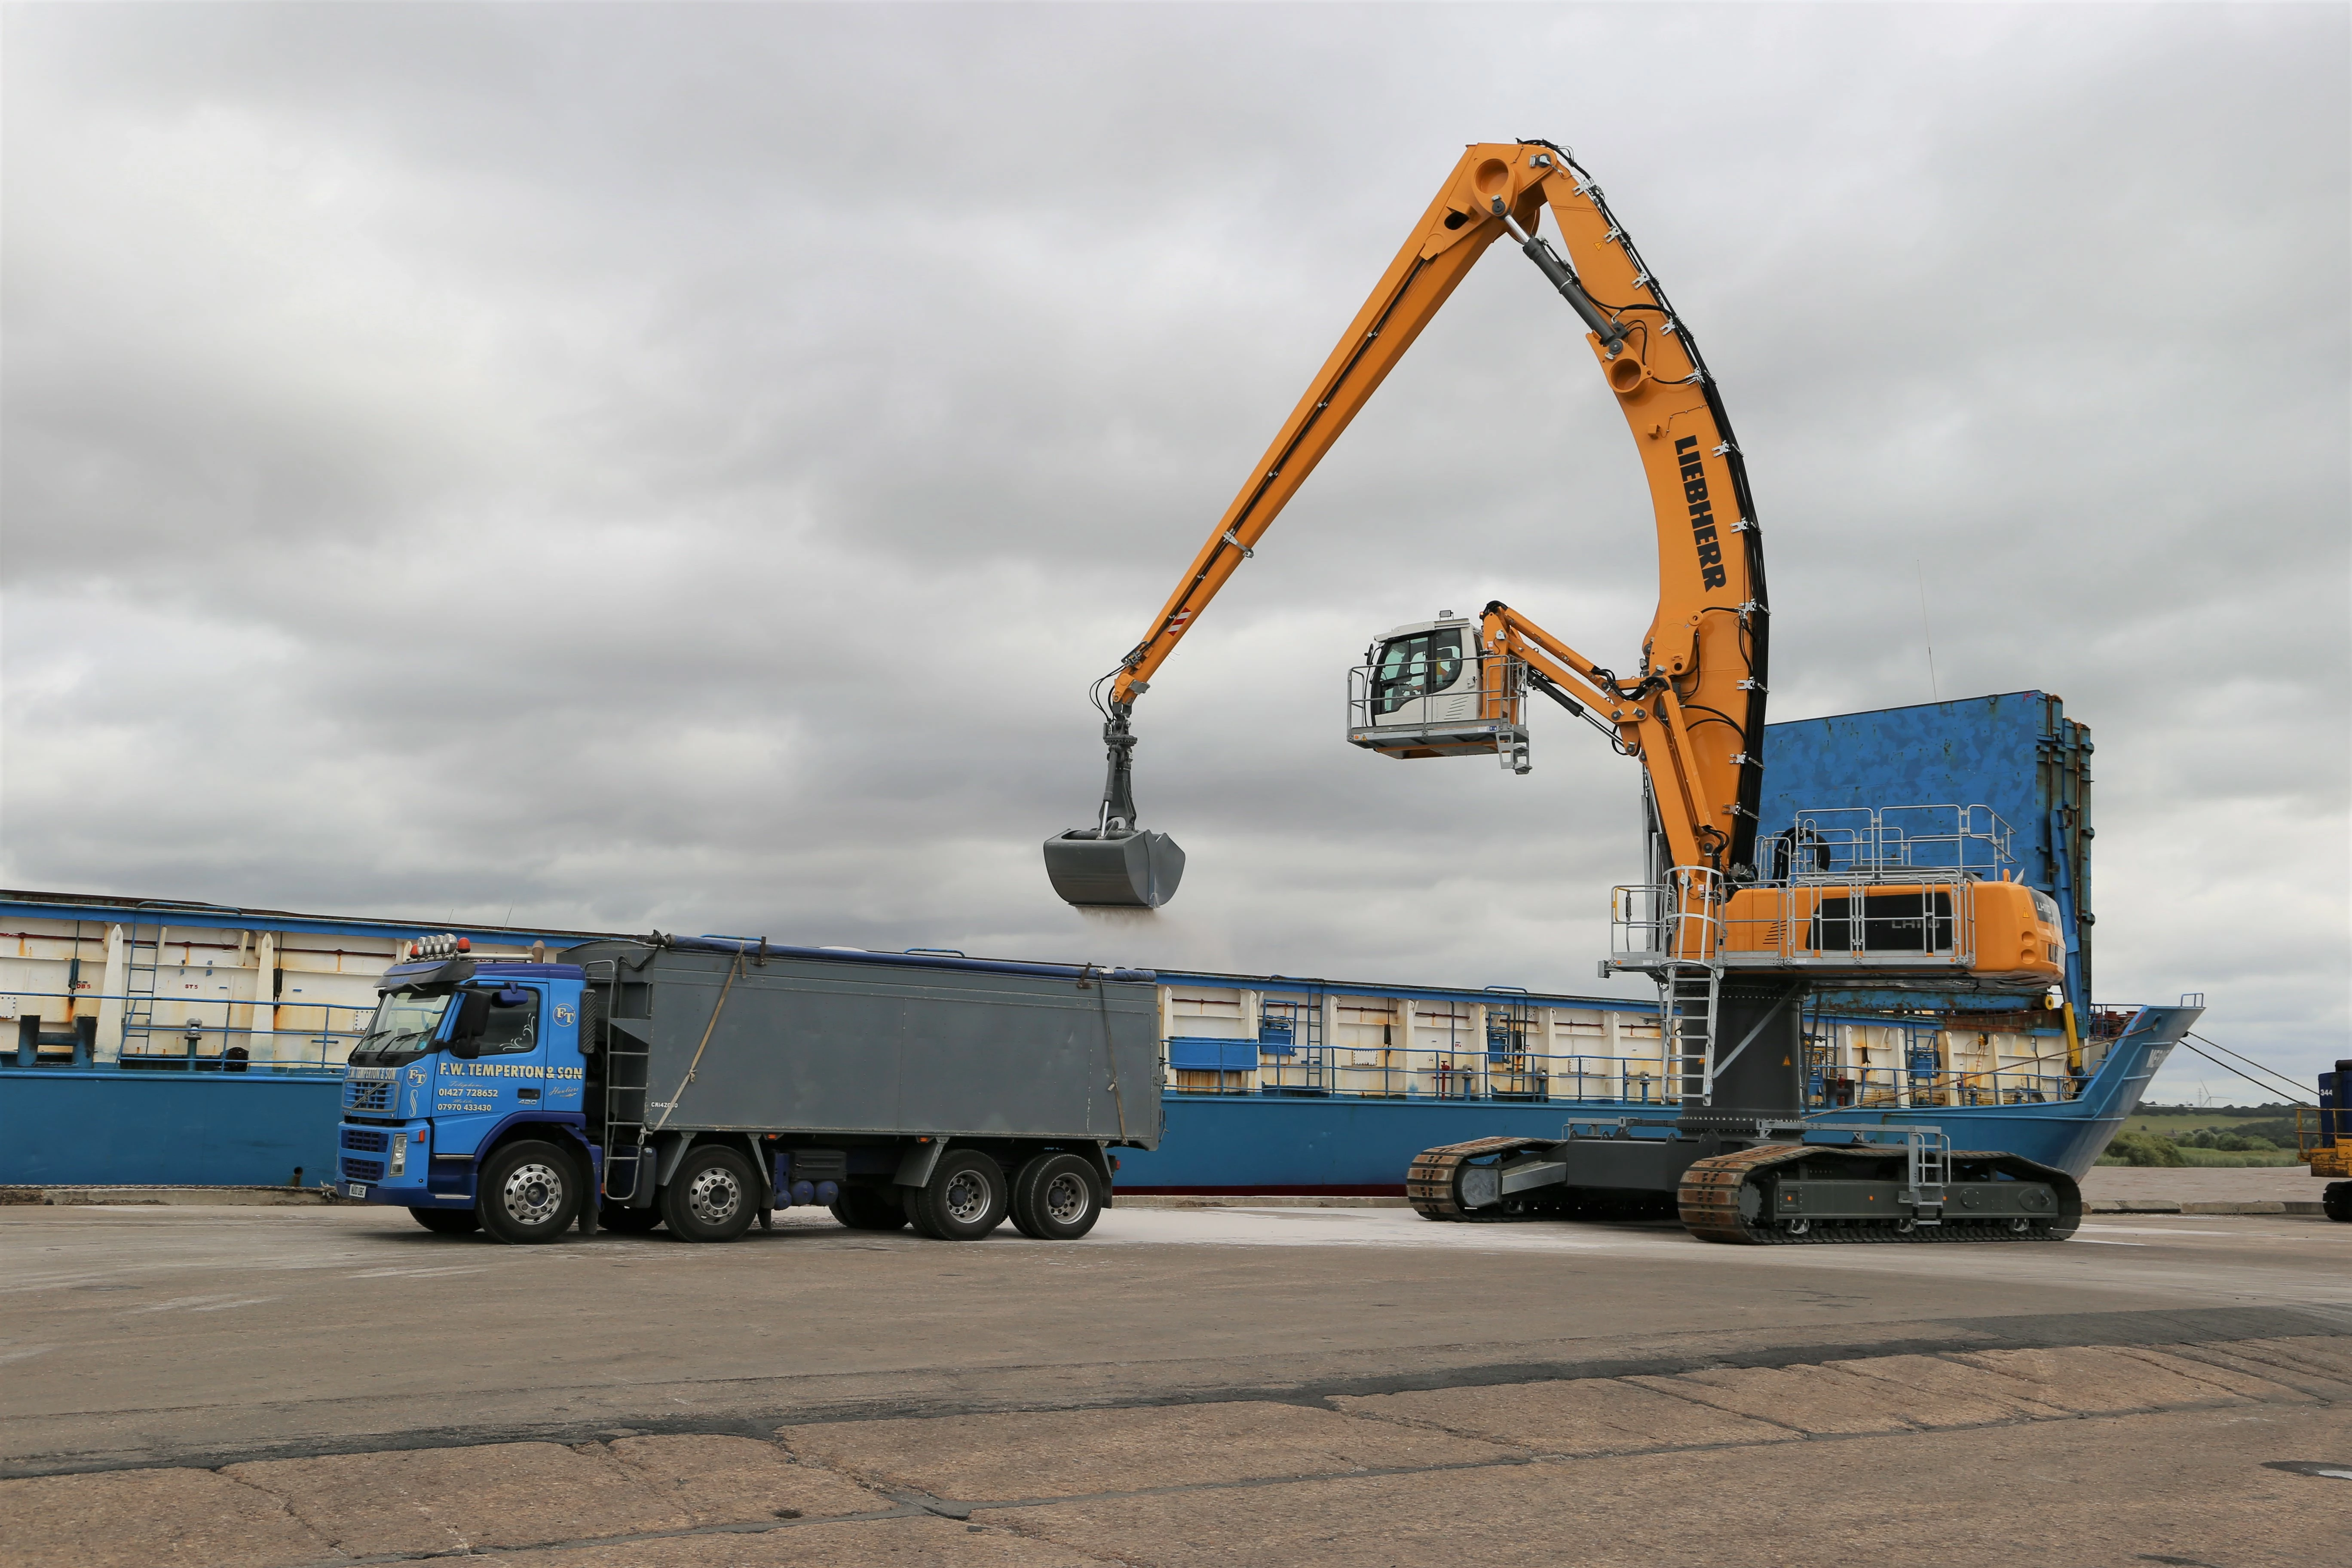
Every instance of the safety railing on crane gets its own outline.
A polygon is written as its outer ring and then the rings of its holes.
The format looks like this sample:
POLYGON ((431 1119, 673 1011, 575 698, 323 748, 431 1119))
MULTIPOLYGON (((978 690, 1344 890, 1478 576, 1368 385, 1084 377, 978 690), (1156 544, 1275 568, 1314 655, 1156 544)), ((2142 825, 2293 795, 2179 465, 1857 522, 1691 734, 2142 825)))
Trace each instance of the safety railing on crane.
POLYGON ((1347 740, 1358 746, 1406 756, 1474 755, 1498 752, 1504 764, 1525 772, 1529 745, 1521 710, 1524 667, 1516 660, 1488 662, 1482 668, 1475 662, 1450 683, 1437 684, 1434 678, 1402 679, 1368 665, 1350 668, 1348 679, 1347 740))
POLYGON ((1790 828, 1763 838, 1758 848, 1767 880, 1742 896, 1738 916, 1725 921, 1722 961, 1732 967, 1884 967, 1891 959, 1906 966, 1966 971, 1976 966, 1977 889, 1981 883, 2015 876, 2014 831, 1986 805, 1938 804, 1892 807, 1818 808, 1798 811, 1790 828))
POLYGON ((1916 805, 1799 809, 1787 830, 1769 836, 1760 847, 1767 880, 1803 883, 1809 880, 1845 881, 1857 878, 1959 878, 1997 879, 2017 870, 2013 827, 1989 807, 1981 805, 1929 804, 1916 805))
POLYGON ((1711 1104, 1717 1064, 1716 1032, 1721 975, 1727 882, 1721 873, 1705 868, 1675 867, 1659 883, 1620 886, 1612 891, 1612 967, 1650 973, 1658 986, 1660 1018, 1672 1059, 1673 1093, 1682 1101, 1711 1104))
POLYGON ((1705 868, 1674 868, 1663 882, 1616 886, 1612 894, 1612 965, 1628 969, 1651 969, 1667 963, 1707 963, 1715 962, 1724 944, 1727 882, 1722 874, 1705 868))

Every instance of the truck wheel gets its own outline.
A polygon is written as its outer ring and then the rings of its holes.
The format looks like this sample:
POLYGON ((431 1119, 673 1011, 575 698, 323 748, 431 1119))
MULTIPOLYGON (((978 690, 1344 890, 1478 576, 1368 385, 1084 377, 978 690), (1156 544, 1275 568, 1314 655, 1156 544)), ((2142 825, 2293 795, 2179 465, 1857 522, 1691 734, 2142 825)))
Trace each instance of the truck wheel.
POLYGON ((606 1204, 600 1210, 601 1228, 625 1234, 646 1234, 656 1228, 663 1223, 662 1214, 656 1208, 638 1208, 617 1205, 606 1204))
POLYGON ((499 1147, 484 1164, 478 1190, 477 1213, 481 1227, 498 1241, 517 1245, 555 1241, 572 1224, 582 1197, 582 1181, 574 1159, 554 1145, 539 1141, 520 1141, 499 1147))
POLYGON ((845 1227, 865 1231, 889 1232, 905 1228, 908 1222, 903 1204, 893 1195, 878 1193, 869 1188, 845 1187, 841 1192, 838 1200, 829 1206, 830 1214, 845 1227))
POLYGON ((936 1240, 974 1240, 984 1237, 1005 1219, 1009 1206, 1008 1184, 1003 1169, 991 1157, 974 1151, 947 1152, 939 1162, 927 1186, 909 1190, 903 1203, 907 1215, 918 1233, 936 1240))
POLYGON ((1024 1234, 1039 1240, 1076 1240, 1092 1230, 1102 1210, 1101 1177, 1084 1157, 1066 1152, 1038 1155, 1024 1166, 1014 1180, 1011 1209, 1015 1225, 1024 1234))
POLYGON ((2323 1212, 2329 1220, 2341 1223, 2352 1223, 2352 1182, 2331 1183, 2323 1190, 2322 1200, 2323 1212))
POLYGON ((411 1207, 408 1211, 419 1225, 429 1231, 443 1235, 468 1234, 479 1228, 479 1217, 475 1212, 468 1210, 411 1207))
POLYGON ((757 1175, 740 1152, 722 1145, 710 1145, 690 1150, 662 1193, 658 1207, 673 1238, 698 1242, 728 1242, 743 1236, 756 1217, 761 1197, 757 1175))

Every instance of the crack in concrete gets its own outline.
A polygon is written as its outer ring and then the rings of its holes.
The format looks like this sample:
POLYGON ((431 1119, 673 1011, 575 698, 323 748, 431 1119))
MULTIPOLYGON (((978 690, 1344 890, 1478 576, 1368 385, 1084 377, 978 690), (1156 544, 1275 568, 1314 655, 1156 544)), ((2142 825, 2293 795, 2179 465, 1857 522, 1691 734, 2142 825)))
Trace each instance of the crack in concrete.
MULTIPOLYGON (((340 1552, 341 1542, 334 1535, 306 1517, 286 1498, 253 1483, 246 1478, 227 1474, 225 1468, 213 1471, 232 1483, 267 1499, 290 1520, 310 1534, 321 1541, 331 1549, 340 1552)), ((348 1561, 347 1556, 340 1555, 331 1561, 348 1561)))
MULTIPOLYGON (((1697 1371, 1769 1369, 1905 1355, 1945 1357, 1985 1351, 2098 1346, 2124 1351, 2159 1347, 2173 1354, 2201 1348, 2281 1369, 2273 1380, 2318 1399, 2336 1396, 2308 1383, 2326 1374, 2248 1347, 2246 1342, 2352 1332, 2352 1308, 2341 1311, 2263 1307, 2040 1315, 1919 1324, 1913 1332, 1884 1339, 1625 1355, 1584 1361, 1503 1361, 1402 1373, 1329 1375, 1290 1383, 1197 1387, 1150 1394, 1058 1400, 962 1397, 875 1399, 724 1415, 627 1416, 625 1424, 648 1436, 740 1436, 766 1441, 782 1427, 915 1417, 1170 1407, 1227 1403, 1276 1403, 1328 1410, 1334 1398, 1552 1382, 1673 1376, 1697 1371)), ((142 1449, 105 1456, 35 1453, 0 1464, 0 1479, 162 1468, 215 1468, 241 1462, 536 1441, 571 1445, 597 1440, 617 1424, 610 1411, 578 1420, 425 1427, 225 1448, 142 1449)), ((986 1369, 996 1376, 1057 1369, 1026 1366, 986 1369)))
MULTIPOLYGON (((799 1458, 795 1462, 883 1492, 894 1504, 887 1509, 785 1521, 744 1521, 610 1535, 562 1538, 496 1546, 459 1545, 448 1552, 416 1552, 362 1556, 341 1554, 287 1564, 283 1568, 371 1568, 374 1565, 434 1561, 451 1556, 490 1557, 532 1552, 618 1546, 667 1540, 774 1533, 816 1525, 868 1523, 927 1516, 968 1524, 976 1514, 1337 1481, 1517 1468, 1611 1459, 1778 1447, 1781 1439, 1642 1446, 1578 1453, 1531 1451, 1476 1459, 1419 1465, 1352 1467, 1343 1469, 1239 1478, 1091 1492, 1000 1499, 949 1499, 907 1487, 878 1488, 851 1470, 799 1458)), ((1986 1430, 2070 1420, 2104 1423, 2148 1414, 2210 1408, 2201 1403, 2047 1416, 2025 1415, 2001 1421, 1856 1433, 1818 1433, 1788 1426, 1806 1442, 1859 1442, 1935 1433, 1986 1430)), ((1347 1412, 1349 1417, 1408 1426, 1426 1425, 1369 1413, 1347 1412)), ((998 1526, 1027 1541, 1051 1539, 1007 1520, 998 1526)), ((1437 1426, 1436 1430, 1491 1442, 1493 1437, 1437 1426)), ((1127 1563, 1133 1559, 1088 1553, 1099 1562, 1127 1563)), ((315 1534, 325 1534, 289 1508, 287 1511, 315 1534)), ((2140 1561, 2189 1562, 2143 1554, 2140 1561)), ((1726 1411, 1753 1421, 1746 1412, 1726 1411)))
MULTIPOLYGON (((992 1399, 985 1396, 865 1399, 724 1416, 629 1415, 625 1423, 653 1435, 698 1434, 767 1436, 776 1426, 945 1415, 1261 1402, 1321 1406, 1328 1398, 1551 1381, 1675 1375, 1690 1372, 1813 1364, 1831 1354, 1841 1360, 1994 1350, 2070 1348, 2095 1344, 2114 1349, 2352 1332, 2352 1311, 2263 1307, 2034 1315, 1921 1323, 1906 1333, 1877 1339, 1630 1354, 1583 1361, 1542 1360, 1500 1361, 1404 1373, 1328 1375, 1286 1383, 1195 1387, 1148 1394, 1055 1401, 992 1399)), ((176 1458, 184 1468, 206 1468, 244 1460, 478 1445, 497 1441, 577 1442, 594 1438, 617 1420, 609 1410, 591 1420, 427 1427, 226 1449, 140 1450, 107 1458, 37 1453, 0 1465, 0 1478, 150 1468, 176 1458)), ((824 1379, 740 1378, 649 1386, 696 1386, 820 1382, 824 1379)), ((1064 1370, 1052 1365, 984 1368, 992 1378, 1064 1370)), ((183 1407, 157 1407, 149 1414, 170 1414, 183 1407)))
POLYGON ((869 1522, 926 1516, 928 1510, 909 1505, 880 1510, 788 1521, 751 1521, 685 1527, 673 1530, 612 1535, 551 1539, 503 1545, 461 1545, 448 1552, 404 1552, 362 1556, 341 1555, 279 1564, 276 1568, 366 1568, 370 1565, 436 1561, 453 1557, 488 1557, 577 1548, 604 1547, 689 1538, 775 1533, 814 1525, 869 1522))

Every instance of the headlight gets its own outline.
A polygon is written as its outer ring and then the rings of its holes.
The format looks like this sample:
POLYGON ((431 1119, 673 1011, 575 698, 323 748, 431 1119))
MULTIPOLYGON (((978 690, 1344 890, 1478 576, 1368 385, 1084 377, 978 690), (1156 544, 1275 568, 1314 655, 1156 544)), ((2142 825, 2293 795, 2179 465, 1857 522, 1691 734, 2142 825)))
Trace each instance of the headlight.
POLYGON ((404 1131, 394 1134, 389 1168, 390 1174, 398 1175, 404 1173, 404 1170, 408 1136, 404 1131))

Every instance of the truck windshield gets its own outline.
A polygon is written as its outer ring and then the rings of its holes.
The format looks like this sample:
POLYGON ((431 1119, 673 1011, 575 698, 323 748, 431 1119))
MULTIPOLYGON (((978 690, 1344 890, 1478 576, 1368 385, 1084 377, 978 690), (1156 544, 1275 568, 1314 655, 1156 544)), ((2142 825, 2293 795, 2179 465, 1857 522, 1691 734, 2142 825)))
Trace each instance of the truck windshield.
POLYGON ((399 1066, 426 1053, 452 998, 446 994, 427 996, 396 992, 383 995, 364 1036, 353 1047, 350 1058, 352 1064, 364 1066, 399 1066))

